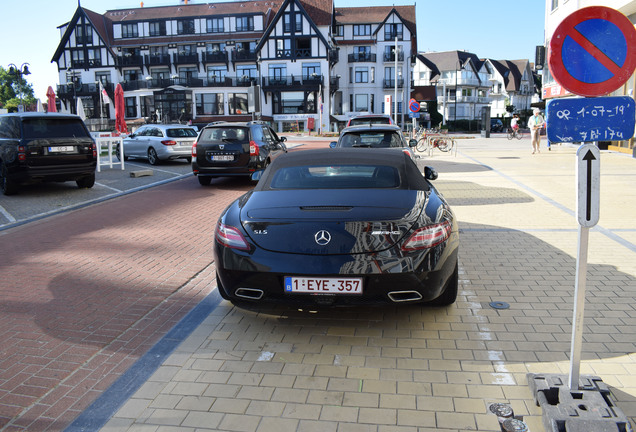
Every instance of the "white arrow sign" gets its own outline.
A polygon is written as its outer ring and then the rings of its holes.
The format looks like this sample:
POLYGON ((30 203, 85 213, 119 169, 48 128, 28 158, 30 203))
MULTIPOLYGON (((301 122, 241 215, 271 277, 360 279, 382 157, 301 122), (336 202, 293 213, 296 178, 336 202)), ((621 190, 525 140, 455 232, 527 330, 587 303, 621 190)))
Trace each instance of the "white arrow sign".
POLYGON ((599 217, 600 187, 600 152, 596 144, 591 143, 580 146, 577 152, 577 161, 576 178, 578 191, 577 194, 577 218, 580 225, 584 227, 590 227, 594 226, 598 223, 599 217))

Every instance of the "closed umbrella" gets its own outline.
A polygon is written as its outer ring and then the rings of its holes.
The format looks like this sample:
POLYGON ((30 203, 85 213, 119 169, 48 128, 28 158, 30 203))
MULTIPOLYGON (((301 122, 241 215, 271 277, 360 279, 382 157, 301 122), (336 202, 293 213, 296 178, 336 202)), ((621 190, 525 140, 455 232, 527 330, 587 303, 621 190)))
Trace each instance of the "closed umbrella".
POLYGON ((115 115, 116 119, 115 126, 116 130, 120 133, 128 133, 127 127, 124 118, 125 113, 124 92, 122 87, 120 83, 118 83, 115 89, 115 115))
POLYGON ((50 112, 57 112, 56 103, 56 96, 54 91, 52 87, 50 86, 49 86, 46 93, 48 100, 48 106, 47 111, 50 112))
POLYGON ((76 108, 77 114, 82 120, 86 120, 85 109, 84 111, 83 103, 81 98, 78 98, 77 101, 77 106, 76 108))

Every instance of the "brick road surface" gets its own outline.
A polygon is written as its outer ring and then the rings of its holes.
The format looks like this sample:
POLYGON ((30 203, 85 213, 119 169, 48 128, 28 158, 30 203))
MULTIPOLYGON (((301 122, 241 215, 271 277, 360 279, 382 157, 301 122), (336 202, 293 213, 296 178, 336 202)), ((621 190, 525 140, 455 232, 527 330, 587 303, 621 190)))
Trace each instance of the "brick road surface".
MULTIPOLYGON (((532 157, 528 140, 478 139, 462 141, 457 156, 437 152, 426 161, 441 172, 436 184, 455 209, 461 231, 459 302, 447 309, 416 306, 333 310, 245 309, 222 301, 162 363, 131 397, 120 397, 103 431, 223 430, 228 431, 430 431, 499 430, 495 416, 486 412, 490 402, 508 402, 534 432, 543 430, 540 409, 534 405, 526 373, 568 373, 578 224, 573 216, 575 148, 557 146, 532 157), (491 301, 508 302, 510 309, 497 310, 488 306, 491 301)), ((81 412, 80 418, 93 416, 101 407, 89 404, 112 391, 108 387, 165 334, 177 321, 214 290, 210 229, 229 197, 249 188, 249 184, 223 180, 215 187, 201 188, 195 179, 187 179, 0 233, 0 268, 3 279, 0 330, 0 430, 62 430, 81 412)), ((588 288, 581 373, 600 375, 633 425, 636 414, 636 339, 634 335, 636 282, 636 160, 624 155, 602 152, 601 220, 590 236, 588 288)))

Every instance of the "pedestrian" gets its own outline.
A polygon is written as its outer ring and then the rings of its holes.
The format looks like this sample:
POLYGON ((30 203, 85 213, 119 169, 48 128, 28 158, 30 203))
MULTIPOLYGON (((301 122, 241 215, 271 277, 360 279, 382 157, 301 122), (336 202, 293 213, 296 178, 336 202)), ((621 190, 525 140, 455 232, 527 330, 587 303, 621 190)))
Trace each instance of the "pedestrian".
POLYGON ((535 108, 533 111, 534 115, 528 120, 528 126, 531 132, 531 138, 533 149, 533 154, 540 153, 540 132, 545 122, 544 118, 542 117, 539 109, 535 108))

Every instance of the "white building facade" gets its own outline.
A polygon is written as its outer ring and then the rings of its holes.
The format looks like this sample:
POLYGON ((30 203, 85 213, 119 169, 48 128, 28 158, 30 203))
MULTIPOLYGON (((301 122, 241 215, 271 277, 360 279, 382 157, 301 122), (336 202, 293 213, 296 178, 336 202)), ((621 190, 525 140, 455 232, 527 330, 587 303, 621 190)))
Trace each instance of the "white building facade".
POLYGON ((356 8, 335 8, 332 0, 300 0, 252 1, 138 8, 108 11, 102 15, 79 6, 70 22, 59 27, 61 40, 52 60, 58 64, 60 82, 58 96, 64 111, 74 111, 77 99, 81 99, 88 117, 87 124, 103 129, 114 116, 114 106, 102 103, 102 86, 112 102, 116 84, 123 86, 126 121, 132 126, 149 122, 178 122, 244 121, 258 118, 271 122, 279 131, 296 130, 334 131, 350 117, 361 112, 384 113, 383 101, 389 95, 395 95, 398 82, 400 111, 410 96, 412 61, 416 48, 415 6, 356 8))

